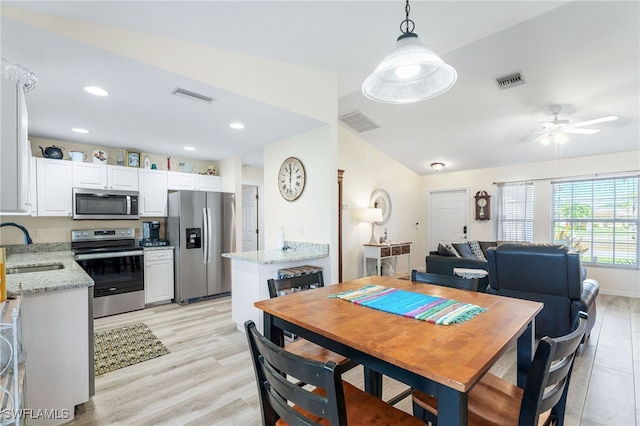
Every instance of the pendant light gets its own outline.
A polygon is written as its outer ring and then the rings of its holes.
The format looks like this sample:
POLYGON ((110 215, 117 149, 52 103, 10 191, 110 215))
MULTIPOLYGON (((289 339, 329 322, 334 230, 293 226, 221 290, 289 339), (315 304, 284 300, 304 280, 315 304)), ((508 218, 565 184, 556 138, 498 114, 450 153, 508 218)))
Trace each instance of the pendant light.
POLYGON ((408 0, 406 0, 405 12, 407 17, 401 22, 400 27, 402 34, 398 37, 396 47, 388 53, 372 74, 365 80, 362 86, 363 94, 374 101, 395 104, 406 104, 421 101, 439 95, 452 87, 458 77, 454 68, 447 64, 439 57, 422 43, 414 32, 415 24, 409 17, 410 8, 408 0))

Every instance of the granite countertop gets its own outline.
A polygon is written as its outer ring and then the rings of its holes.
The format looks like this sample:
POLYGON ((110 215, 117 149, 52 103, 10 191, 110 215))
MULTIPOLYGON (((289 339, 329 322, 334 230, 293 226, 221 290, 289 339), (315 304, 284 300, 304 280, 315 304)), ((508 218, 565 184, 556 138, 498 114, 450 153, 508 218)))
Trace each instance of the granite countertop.
POLYGON ((6 264, 7 269, 18 267, 61 264, 65 267, 61 269, 13 274, 7 274, 6 278, 8 295, 19 294, 21 285, 23 294, 59 291, 76 288, 89 287, 94 285, 94 281, 90 277, 74 259, 74 253, 68 249, 62 251, 13 253, 7 255, 6 264))
POLYGON ((254 263, 265 264, 270 264, 283 263, 329 257, 329 245, 325 244, 290 242, 285 242, 286 250, 279 249, 226 253, 222 254, 223 257, 254 263))
POLYGON ((171 246, 167 245, 168 246, 159 246, 143 247, 144 251, 148 251, 167 250, 171 250, 175 249, 175 246, 171 246))

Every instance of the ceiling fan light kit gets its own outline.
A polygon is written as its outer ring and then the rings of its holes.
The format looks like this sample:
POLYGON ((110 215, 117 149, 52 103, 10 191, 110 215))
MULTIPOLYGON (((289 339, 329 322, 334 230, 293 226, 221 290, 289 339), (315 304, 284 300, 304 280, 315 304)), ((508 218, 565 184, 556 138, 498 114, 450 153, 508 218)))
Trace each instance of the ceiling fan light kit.
POLYGON ((398 37, 396 47, 385 56, 383 60, 374 71, 364 82, 362 86, 362 91, 365 96, 375 101, 394 104, 408 104, 431 98, 443 93, 453 86, 457 78, 457 74, 454 68, 447 64, 423 43, 413 31, 415 27, 414 22, 409 19, 409 1, 406 0, 405 12, 407 18, 399 24, 402 34, 398 37))
POLYGON ((560 144, 563 144, 569 140, 568 134, 581 134, 590 135, 598 133, 601 129, 585 129, 581 127, 617 120, 618 116, 608 116, 580 122, 571 125, 569 121, 565 119, 561 120, 557 118, 561 110, 561 105, 551 105, 549 110, 554 116, 554 120, 540 123, 543 127, 545 133, 537 139, 544 145, 548 145, 552 142, 560 144))

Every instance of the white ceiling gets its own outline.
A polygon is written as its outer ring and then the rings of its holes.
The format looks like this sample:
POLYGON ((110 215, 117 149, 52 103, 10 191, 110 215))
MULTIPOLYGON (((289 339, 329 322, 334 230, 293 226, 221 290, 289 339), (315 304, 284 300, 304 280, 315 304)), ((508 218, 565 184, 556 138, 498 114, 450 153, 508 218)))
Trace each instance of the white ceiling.
MULTIPOLYGON (((420 175, 434 173, 427 165, 437 160, 447 164, 443 172, 551 160, 559 155, 555 147, 529 143, 541 129, 539 123, 554 118, 547 110, 552 103, 564 107, 559 118, 575 122, 616 114, 620 120, 595 126, 602 131, 595 135, 573 135, 561 150, 564 158, 640 149, 640 31, 640 4, 636 1, 536 2, 514 1, 411 1, 411 15, 421 40, 458 71, 458 81, 452 89, 438 97, 412 105, 377 104, 361 95, 360 84, 395 43, 404 14, 404 1, 389 1, 309 1, 91 2, 2 2, 3 5, 133 29, 229 50, 337 72, 339 80, 338 115, 360 111, 381 127, 358 135, 420 175), (527 84, 500 91, 493 78, 518 71, 522 73, 527 84)), ((317 121, 213 87, 37 29, 2 16, 2 57, 31 69, 40 78, 35 90, 27 95, 30 135, 104 146, 132 148, 184 158, 215 160, 241 155, 244 164, 261 165, 262 146, 319 126, 317 121), (209 106, 167 95, 177 86, 219 99, 209 106), (113 94, 101 100, 87 95, 80 88, 97 81, 113 94), (228 128, 229 121, 242 120, 248 127, 239 133, 228 128), (72 126, 90 129, 88 136, 70 133, 72 126), (185 144, 198 148, 192 155, 183 150, 185 144)))

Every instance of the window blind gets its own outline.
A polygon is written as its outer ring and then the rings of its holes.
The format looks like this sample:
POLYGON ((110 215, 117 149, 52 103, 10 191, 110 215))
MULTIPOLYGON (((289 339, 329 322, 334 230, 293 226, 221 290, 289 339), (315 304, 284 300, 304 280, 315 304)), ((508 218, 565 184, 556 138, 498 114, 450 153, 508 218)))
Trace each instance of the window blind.
POLYGON ((584 180, 552 183, 553 195, 552 229, 555 242, 565 244, 572 248, 583 252, 582 259, 585 263, 637 267, 639 250, 638 229, 639 180, 637 175, 617 178, 584 180))
POLYGON ((520 182, 518 183, 508 183, 498 184, 498 240, 504 241, 525 242, 529 242, 533 241, 533 182, 520 182))

